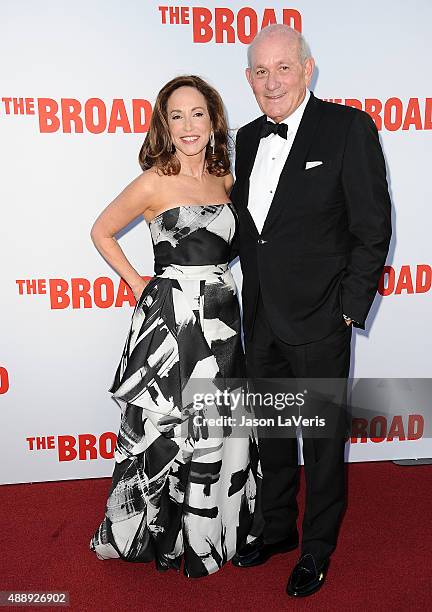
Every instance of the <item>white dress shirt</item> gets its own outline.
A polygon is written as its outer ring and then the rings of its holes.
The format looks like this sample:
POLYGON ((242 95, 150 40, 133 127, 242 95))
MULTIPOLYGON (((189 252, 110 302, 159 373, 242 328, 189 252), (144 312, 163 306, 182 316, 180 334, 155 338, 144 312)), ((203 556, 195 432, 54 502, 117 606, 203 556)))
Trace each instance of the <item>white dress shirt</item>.
MULTIPOLYGON (((261 232, 276 190, 282 170, 289 154, 311 92, 307 89, 305 98, 298 108, 287 118, 282 122, 288 125, 287 140, 276 134, 272 134, 260 140, 253 168, 250 176, 248 209, 260 234, 261 232)), ((268 121, 273 121, 267 117, 268 121)))

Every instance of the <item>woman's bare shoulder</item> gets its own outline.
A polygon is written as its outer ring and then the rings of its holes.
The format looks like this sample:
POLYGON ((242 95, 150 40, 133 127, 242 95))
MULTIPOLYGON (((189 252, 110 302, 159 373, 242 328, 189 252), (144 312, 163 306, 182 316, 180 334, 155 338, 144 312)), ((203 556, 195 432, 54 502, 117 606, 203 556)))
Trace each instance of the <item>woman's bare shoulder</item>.
POLYGON ((161 183, 165 177, 161 174, 159 174, 156 168, 153 167, 144 171, 134 179, 131 184, 133 184, 139 189, 148 194, 161 185, 161 183))
POLYGON ((230 171, 230 173, 222 177, 225 190, 228 195, 231 191, 233 184, 234 181, 232 173, 230 171))

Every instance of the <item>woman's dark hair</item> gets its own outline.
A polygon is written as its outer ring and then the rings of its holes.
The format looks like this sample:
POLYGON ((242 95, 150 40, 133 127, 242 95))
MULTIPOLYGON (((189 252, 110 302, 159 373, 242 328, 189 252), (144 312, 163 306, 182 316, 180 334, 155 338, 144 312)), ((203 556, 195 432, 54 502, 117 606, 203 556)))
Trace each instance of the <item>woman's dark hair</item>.
POLYGON ((230 171, 230 164, 228 150, 228 129, 221 97, 215 89, 198 76, 191 75, 177 77, 168 82, 159 92, 154 106, 149 128, 139 154, 139 163, 144 171, 154 166, 165 175, 175 175, 179 173, 181 164, 177 157, 171 139, 167 113, 167 103, 170 96, 176 89, 186 86, 196 88, 205 98, 214 134, 215 143, 214 155, 209 143, 206 148, 205 158, 207 171, 211 174, 218 176, 227 175, 230 171))

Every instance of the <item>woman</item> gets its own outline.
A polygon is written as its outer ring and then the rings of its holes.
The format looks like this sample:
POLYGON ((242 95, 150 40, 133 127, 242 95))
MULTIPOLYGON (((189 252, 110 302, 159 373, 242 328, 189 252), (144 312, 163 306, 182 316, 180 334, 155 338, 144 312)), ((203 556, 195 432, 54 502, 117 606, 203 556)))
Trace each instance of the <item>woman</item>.
POLYGON ((230 422, 225 419, 220 426, 208 428, 203 415, 231 417, 231 405, 215 403, 202 412, 193 393, 240 390, 238 379, 244 376, 239 310, 235 285, 228 264, 236 226, 235 212, 228 196, 232 186, 227 145, 227 127, 220 95, 198 76, 177 77, 164 86, 157 97, 149 130, 139 156, 143 172, 102 212, 92 228, 91 236, 98 250, 131 287, 138 302, 133 313, 131 327, 111 391, 122 408, 122 418, 115 451, 115 468, 104 520, 89 544, 99 558, 122 558, 129 561, 155 561, 158 569, 179 569, 183 557, 185 575, 194 577, 203 576, 218 570, 246 541, 253 513, 256 487, 256 464, 252 470, 249 456, 256 456, 255 447, 248 435, 235 434, 230 422), (155 275, 147 284, 128 261, 113 236, 141 214, 148 222, 154 247, 155 275))

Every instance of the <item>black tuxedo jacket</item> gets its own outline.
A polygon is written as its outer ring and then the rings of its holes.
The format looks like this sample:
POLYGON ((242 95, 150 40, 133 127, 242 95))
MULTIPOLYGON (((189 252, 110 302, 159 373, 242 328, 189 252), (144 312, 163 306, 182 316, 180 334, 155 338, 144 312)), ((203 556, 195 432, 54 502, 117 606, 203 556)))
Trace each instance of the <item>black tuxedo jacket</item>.
POLYGON ((266 117, 262 116, 239 129, 236 141, 236 180, 230 196, 238 212, 239 225, 235 248, 240 256, 243 278, 243 324, 246 341, 251 338, 257 300, 260 289, 270 325, 277 336, 287 343, 298 345, 321 339, 333 332, 341 323, 343 314, 350 316, 362 329, 374 298, 387 253, 391 235, 391 207, 386 178, 385 164, 376 127, 369 115, 357 109, 319 100, 311 94, 289 155, 283 169, 263 228, 260 234, 247 208, 250 176, 260 140, 260 128, 266 117), (322 161, 322 165, 306 170, 306 161, 322 161))

